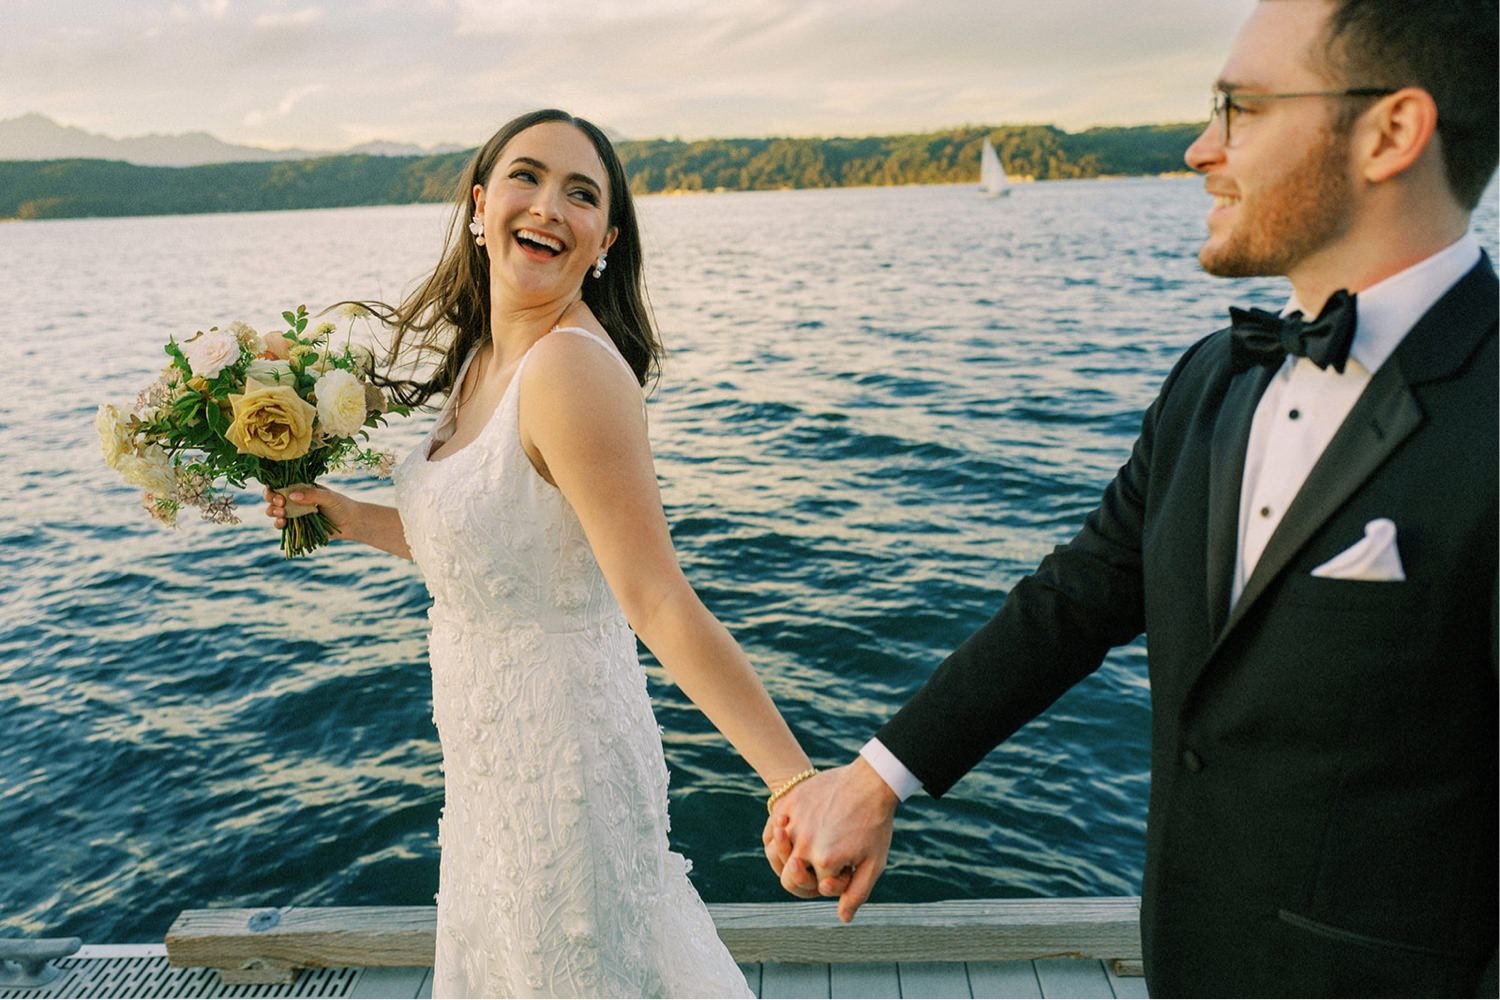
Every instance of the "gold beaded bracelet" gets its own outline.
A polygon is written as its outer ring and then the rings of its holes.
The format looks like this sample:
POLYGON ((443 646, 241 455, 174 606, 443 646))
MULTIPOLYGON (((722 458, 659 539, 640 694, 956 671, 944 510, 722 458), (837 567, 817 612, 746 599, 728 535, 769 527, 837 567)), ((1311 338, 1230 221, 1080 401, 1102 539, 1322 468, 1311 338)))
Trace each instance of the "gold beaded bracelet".
POLYGON ((777 801, 800 783, 812 777, 818 773, 817 768, 809 768, 784 782, 773 790, 768 798, 767 805, 768 814, 772 812, 777 801))

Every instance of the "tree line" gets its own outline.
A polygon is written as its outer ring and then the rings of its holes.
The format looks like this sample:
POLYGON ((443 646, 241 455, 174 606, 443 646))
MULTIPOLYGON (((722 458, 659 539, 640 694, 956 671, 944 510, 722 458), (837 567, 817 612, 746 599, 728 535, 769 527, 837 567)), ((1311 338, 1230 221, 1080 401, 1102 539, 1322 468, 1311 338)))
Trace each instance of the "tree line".
MULTIPOLYGON (((992 140, 1010 176, 1043 180, 1165 173, 1184 169, 1182 153, 1201 125, 1105 126, 1071 134, 1049 125, 959 128, 929 133, 857 138, 792 138, 622 141, 616 144, 635 193, 767 189, 978 182, 979 151, 985 138, 992 140)), ((20 219, 175 214, 338 207, 447 201, 472 151, 419 157, 347 155, 295 161, 217 164, 191 167, 148 167, 106 160, 0 161, 0 218, 20 219)))

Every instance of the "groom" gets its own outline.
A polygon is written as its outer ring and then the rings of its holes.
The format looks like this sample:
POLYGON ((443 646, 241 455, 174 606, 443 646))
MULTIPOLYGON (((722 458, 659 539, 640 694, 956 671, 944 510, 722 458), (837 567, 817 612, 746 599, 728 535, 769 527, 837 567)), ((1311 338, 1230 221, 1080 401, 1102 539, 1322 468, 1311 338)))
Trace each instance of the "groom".
POLYGON ((1146 972, 1152 995, 1465 996, 1492 982, 1497 936, 1497 280, 1467 226, 1496 164, 1496 0, 1262 0, 1236 38, 1218 84, 1212 120, 1185 154, 1213 199, 1199 260, 1213 275, 1286 275, 1295 321, 1235 310, 1236 329, 1216 332, 1185 353, 1145 415, 1134 450, 1076 536, 1015 586, 994 617, 957 650, 850 765, 808 780, 778 801, 765 835, 768 859, 794 894, 840 895, 840 917, 851 920, 884 867, 897 803, 919 786, 940 796, 996 746, 1098 666, 1109 649, 1147 633, 1153 708, 1152 775, 1141 919, 1146 972))

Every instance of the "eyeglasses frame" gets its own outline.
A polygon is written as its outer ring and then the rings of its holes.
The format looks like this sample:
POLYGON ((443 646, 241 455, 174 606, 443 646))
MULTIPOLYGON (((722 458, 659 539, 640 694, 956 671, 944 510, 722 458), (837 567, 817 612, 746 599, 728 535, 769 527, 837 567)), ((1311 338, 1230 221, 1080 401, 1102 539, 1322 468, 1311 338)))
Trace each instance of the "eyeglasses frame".
POLYGON ((1214 90, 1210 124, 1216 121, 1220 123, 1222 144, 1227 147, 1231 138, 1231 113, 1239 109, 1235 106, 1237 101, 1274 100, 1313 97, 1334 97, 1349 98, 1384 97, 1397 92, 1398 88, 1376 87, 1359 87, 1340 90, 1267 93, 1247 93, 1231 91, 1221 87, 1214 90))

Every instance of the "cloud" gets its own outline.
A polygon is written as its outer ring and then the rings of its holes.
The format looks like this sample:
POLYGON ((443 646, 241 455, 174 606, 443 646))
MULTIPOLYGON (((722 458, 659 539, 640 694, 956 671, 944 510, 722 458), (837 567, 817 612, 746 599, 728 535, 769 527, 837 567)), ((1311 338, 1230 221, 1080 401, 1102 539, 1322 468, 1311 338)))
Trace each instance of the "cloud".
POLYGON ((265 30, 304 29, 323 22, 327 16, 325 11, 318 7, 308 7, 293 11, 275 11, 258 14, 254 22, 256 28, 265 30))
POLYGON ((0 118, 35 110, 110 135, 206 130, 230 141, 324 147, 347 127, 420 143, 478 143, 509 116, 536 106, 561 105, 632 138, 779 135, 852 135, 929 130, 964 124, 1054 123, 1062 127, 1195 120, 1237 27, 1256 0, 1134 0, 1126 5, 1087 0, 860 0, 577 0, 552 4, 528 0, 277 0, 252 4, 222 0, 3 0, 7 30, 0 31, 0 118))
MULTIPOLYGON (((698 0, 597 0, 585 6, 577 3, 543 3, 532 0, 457 0, 454 4, 456 32, 461 35, 485 35, 511 34, 561 26, 576 30, 587 25, 597 28, 632 22, 651 21, 675 17, 695 22, 713 18, 725 11, 733 11, 746 6, 746 0, 717 0, 709 4, 698 0)), ((764 0, 755 6, 775 6, 779 0, 768 3, 764 0)))
POLYGON ((205 18, 212 21, 222 21, 226 19, 230 8, 229 0, 198 0, 197 4, 181 3, 173 3, 168 9, 168 15, 171 19, 181 22, 189 22, 205 18))
POLYGON ((328 90, 327 85, 322 83, 314 83, 295 88, 282 97, 273 111, 255 110, 247 113, 242 120, 245 125, 251 127, 261 127, 277 119, 287 117, 305 98, 328 90))

